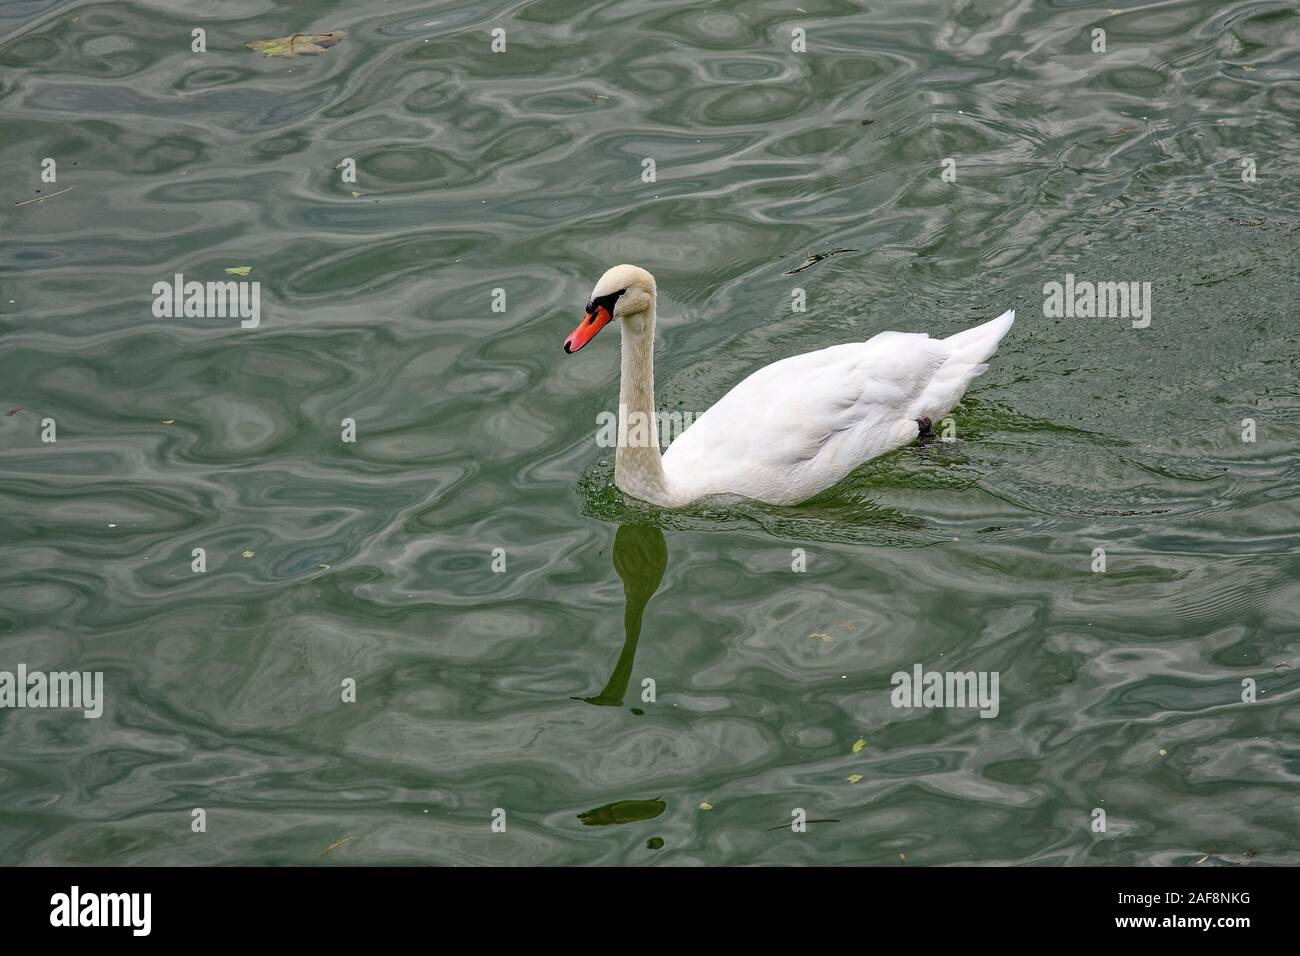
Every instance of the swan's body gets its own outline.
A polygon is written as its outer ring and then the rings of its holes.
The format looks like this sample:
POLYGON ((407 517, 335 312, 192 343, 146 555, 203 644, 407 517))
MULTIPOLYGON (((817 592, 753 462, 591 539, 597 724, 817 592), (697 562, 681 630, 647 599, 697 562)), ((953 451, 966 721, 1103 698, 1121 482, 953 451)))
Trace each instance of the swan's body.
POLYGON ((712 496, 736 495, 778 505, 799 504, 840 481, 860 464, 915 440, 929 421, 938 422, 954 408, 1014 322, 1014 311, 942 340, 919 333, 882 332, 865 342, 839 345, 781 360, 752 373, 700 416, 660 455, 656 426, 638 432, 624 421, 657 421, 653 385, 653 359, 656 291, 653 276, 636 266, 621 265, 608 270, 594 288, 586 319, 565 342, 565 352, 578 350, 613 317, 623 320, 619 435, 648 433, 648 441, 619 443, 615 457, 615 483, 623 492, 661 507, 678 507, 712 496))

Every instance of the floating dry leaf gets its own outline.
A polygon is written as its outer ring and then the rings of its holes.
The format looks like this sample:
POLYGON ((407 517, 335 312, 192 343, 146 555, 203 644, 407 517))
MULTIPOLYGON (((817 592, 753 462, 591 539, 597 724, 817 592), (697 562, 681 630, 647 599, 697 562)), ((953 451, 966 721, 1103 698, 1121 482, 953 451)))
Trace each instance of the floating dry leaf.
POLYGON ((324 857, 333 850, 351 841, 354 837, 350 836, 345 836, 332 843, 323 850, 321 851, 320 856, 324 857))
POLYGON ((794 269, 783 273, 786 275, 793 275, 798 273, 829 257, 843 253, 859 252, 861 250, 845 248, 840 248, 824 252, 811 254, 806 256, 801 264, 794 269))
POLYGON ((856 754, 860 752, 865 747, 866 743, 865 739, 860 738, 852 745, 852 752, 856 754))
POLYGON ((630 823, 656 818, 666 810, 666 803, 659 798, 649 800, 637 799, 623 800, 587 811, 578 815, 578 819, 586 826, 598 826, 630 823))
POLYGON ((228 274, 240 276, 247 276, 251 271, 252 266, 239 266, 235 267, 227 267, 224 271, 228 274))
POLYGON ((250 41, 245 46, 262 52, 266 56, 293 56, 301 54, 313 55, 321 53, 342 41, 346 35, 344 31, 332 31, 327 33, 313 34, 295 34, 280 38, 250 41))
POLYGON ((856 784, 862 779, 862 775, 857 773, 853 773, 846 779, 852 784, 856 784))

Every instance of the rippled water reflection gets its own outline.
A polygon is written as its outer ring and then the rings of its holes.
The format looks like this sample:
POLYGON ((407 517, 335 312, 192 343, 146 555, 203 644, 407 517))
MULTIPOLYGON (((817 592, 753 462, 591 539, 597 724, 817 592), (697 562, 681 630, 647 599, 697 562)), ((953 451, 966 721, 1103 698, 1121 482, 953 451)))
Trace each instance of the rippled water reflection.
POLYGON ((0 667, 104 670, 110 698, 99 721, 55 711, 0 711, 0 863, 897 863, 1299 864, 1295 808, 1300 562, 1296 125, 1300 107, 1300 14, 1287 2, 1165 2, 1131 8, 1063 2, 742 4, 632 3, 226 2, 215 13, 172 3, 21 0, 0 6, 0 147, 7 199, 0 212, 0 667), (658 399, 666 409, 703 410, 747 372, 788 355, 893 328, 947 334, 1014 306, 1020 321, 958 413, 960 441, 902 449, 797 509, 717 505, 664 514, 622 499, 594 427, 617 391, 617 343, 604 337, 570 360, 558 348, 599 272, 619 260, 646 265, 661 285, 658 399), (151 285, 176 273, 206 281, 244 264, 261 284, 263 321, 152 318, 151 285), (893 709, 889 675, 914 666, 1001 673, 1001 714, 893 709), (1154 283, 1154 322, 1043 318, 1041 289, 1065 275, 1154 283), (347 40, 318 57, 262 58, 246 40, 345 29, 347 40), (780 832, 795 806, 838 823, 780 832), (192 808, 207 808, 208 833, 190 833, 192 808), (57 186, 39 181, 45 156, 58 160, 57 186), (358 183, 339 182, 342 158, 357 159, 358 183), (790 312, 793 286, 807 289, 809 312, 790 312), (207 28, 207 54, 189 51, 193 27, 207 28), (357 703, 338 702, 343 678, 358 680, 357 703), (191 573, 192 547, 207 549, 208 573, 191 573), (506 29, 507 53, 489 52, 491 28, 506 29), (792 28, 807 30, 808 53, 790 52, 792 28), (342 418, 358 422, 357 443, 339 441, 342 418), (43 418, 57 420, 58 443, 40 442, 43 418), (1108 551, 1106 574, 1089 571, 1094 547, 1108 551), (1241 704, 1242 679, 1258 682, 1258 702, 1241 704), (1095 807, 1107 810, 1108 833, 1090 832, 1095 807), (1107 53, 1091 52, 1093 27, 1107 30, 1107 53), (507 833, 490 832, 495 807, 507 809, 507 833), (790 276, 812 254, 849 249, 790 276))

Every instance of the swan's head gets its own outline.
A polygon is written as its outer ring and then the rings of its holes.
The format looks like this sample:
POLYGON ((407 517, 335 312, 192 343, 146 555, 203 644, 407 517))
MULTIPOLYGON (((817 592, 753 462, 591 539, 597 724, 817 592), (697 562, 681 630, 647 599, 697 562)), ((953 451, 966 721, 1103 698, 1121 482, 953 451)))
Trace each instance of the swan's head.
POLYGON ((594 287, 582 322, 564 342, 563 347, 566 353, 576 352, 589 342, 599 331, 613 319, 624 319, 648 311, 654 303, 656 289, 654 277, 645 270, 633 265, 623 264, 608 269, 594 287))

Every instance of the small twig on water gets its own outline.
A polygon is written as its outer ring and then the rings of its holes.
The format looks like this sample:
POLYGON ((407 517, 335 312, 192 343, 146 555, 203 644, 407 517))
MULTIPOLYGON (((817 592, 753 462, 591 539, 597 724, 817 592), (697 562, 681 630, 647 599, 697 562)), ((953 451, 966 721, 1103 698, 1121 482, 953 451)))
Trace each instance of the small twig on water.
MULTIPOLYGON (((803 821, 808 824, 819 823, 842 822, 838 819, 815 819, 811 820, 803 821)), ((782 829, 794 826, 794 820, 789 823, 776 827, 766 828, 770 831, 782 829)))
POLYGON ((72 190, 76 186, 69 186, 63 190, 49 195, 35 198, 14 204, 16 206, 22 206, 33 203, 41 202, 72 190))
POLYGON ((349 842, 354 838, 350 835, 341 838, 335 841, 325 848, 320 854, 321 858, 325 856, 335 849, 349 842))

